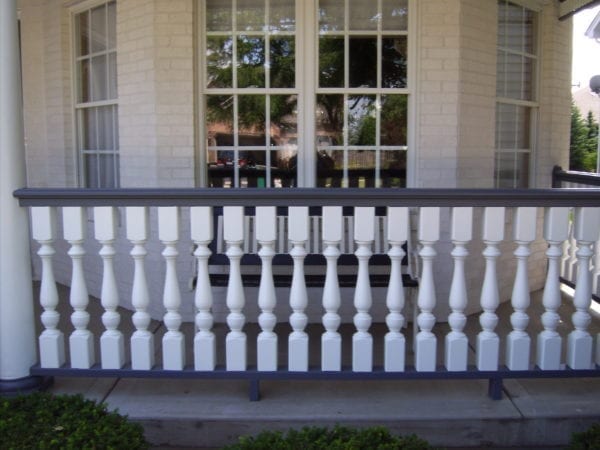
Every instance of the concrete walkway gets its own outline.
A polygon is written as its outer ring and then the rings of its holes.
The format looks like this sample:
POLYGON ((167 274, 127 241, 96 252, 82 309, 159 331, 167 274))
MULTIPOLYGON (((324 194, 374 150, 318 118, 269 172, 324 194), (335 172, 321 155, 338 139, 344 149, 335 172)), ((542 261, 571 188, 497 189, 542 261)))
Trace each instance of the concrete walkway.
MULTIPOLYGON (((56 393, 80 393, 89 398, 105 402, 144 426, 147 438, 153 445, 172 448, 215 448, 235 441, 240 435, 257 433, 262 430, 286 430, 291 427, 344 425, 357 426, 384 425, 397 434, 415 433, 435 446, 453 448, 550 448, 567 444, 573 431, 581 431, 600 420, 600 379, 505 380, 503 400, 495 401, 487 397, 487 380, 353 381, 261 381, 262 400, 258 402, 248 401, 248 385, 246 381, 142 379, 57 378, 51 390, 56 393)), ((540 329, 541 292, 532 296, 530 335, 535 336, 540 329)), ((499 311, 501 319, 498 331, 503 337, 509 325, 510 304, 503 304, 499 311)), ((442 337, 447 331, 447 324, 437 324, 439 347, 443 347, 442 337)), ((600 319, 595 316, 591 330, 595 335, 600 329, 600 319)), ((90 308, 93 317, 99 317, 100 307, 92 302, 90 308)), ((467 329, 478 329, 477 317, 471 317, 467 329)), ((187 342, 191 342, 192 326, 184 326, 187 342)), ((570 324, 562 323, 560 332, 564 337, 570 329, 570 324)), ((161 334, 161 325, 155 324, 158 340, 161 334)), ((103 331, 100 326, 95 332, 96 337, 103 331)), ((318 335, 310 338, 318 345, 318 335)), ((561 317, 569 317, 566 311, 561 311, 561 317)), ((250 336, 254 331, 251 324, 248 328, 250 336)), ((568 308, 569 299, 565 299, 564 308, 568 308)))

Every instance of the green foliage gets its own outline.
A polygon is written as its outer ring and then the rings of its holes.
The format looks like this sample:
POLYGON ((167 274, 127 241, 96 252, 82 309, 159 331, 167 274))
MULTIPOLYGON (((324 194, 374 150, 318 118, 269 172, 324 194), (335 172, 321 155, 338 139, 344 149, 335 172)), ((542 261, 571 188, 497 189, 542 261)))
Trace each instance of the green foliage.
POLYGON ((569 446, 567 450, 600 450, 600 423, 596 423, 587 430, 583 432, 577 433, 573 433, 571 441, 569 446))
POLYGON ((571 125, 570 148, 570 161, 569 168, 572 170, 587 172, 595 172, 596 166, 597 148, 598 124, 594 119, 591 110, 584 119, 580 111, 574 103, 571 104, 571 125))
POLYGON ((385 427, 373 427, 362 429, 357 429, 337 426, 333 429, 314 427, 306 427, 301 430, 290 430, 285 434, 278 432, 265 431, 254 437, 240 437, 239 443, 224 448, 228 450, 427 450, 433 448, 425 441, 413 435, 402 437, 394 436, 385 427))
POLYGON ((4 450, 21 449, 121 449, 145 449, 149 447, 143 436, 142 426, 127 421, 126 417, 120 415, 116 412, 109 412, 104 404, 98 404, 81 396, 56 396, 46 393, 36 393, 31 395, 8 399, 0 399, 0 448, 4 450))

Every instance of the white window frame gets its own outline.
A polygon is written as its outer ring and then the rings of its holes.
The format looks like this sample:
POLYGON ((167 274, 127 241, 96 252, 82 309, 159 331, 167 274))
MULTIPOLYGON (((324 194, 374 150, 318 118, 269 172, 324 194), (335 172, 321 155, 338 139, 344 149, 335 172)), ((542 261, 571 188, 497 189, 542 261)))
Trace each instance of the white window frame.
MULTIPOLYGON (((527 187, 535 186, 535 165, 537 149, 537 137, 539 110, 539 81, 541 48, 540 5, 536 0, 509 0, 507 2, 527 9, 535 15, 534 36, 535 53, 522 52, 502 46, 500 42, 497 42, 497 51, 501 51, 506 54, 528 58, 533 62, 532 67, 533 73, 531 79, 532 100, 524 100, 500 96, 496 96, 496 114, 500 105, 507 105, 528 108, 529 112, 529 148, 499 148, 495 143, 494 162, 494 187, 498 188, 500 180, 499 176, 500 170, 498 159, 499 154, 515 154, 514 174, 516 172, 518 161, 515 155, 522 154, 528 154, 529 158, 527 178, 527 187)), ((513 188, 518 188, 519 180, 513 177, 513 188)), ((496 120, 495 127, 496 137, 500 131, 496 120)), ((500 22, 500 11, 498 7, 498 26, 500 22)), ((496 72, 498 75, 500 62, 498 60, 496 72)))
MULTIPOLYGON (((302 187, 316 187, 316 143, 308 143, 309 136, 316 140, 315 102, 318 94, 352 94, 352 88, 318 88, 318 20, 317 1, 296 0, 296 86, 292 89, 260 89, 254 90, 245 88, 235 92, 242 94, 277 94, 298 95, 298 109, 297 186, 302 187)), ((388 94, 407 95, 407 125, 406 166, 406 187, 414 186, 416 174, 416 104, 415 100, 417 67, 416 60, 416 22, 418 6, 418 0, 408 0, 409 13, 407 31, 398 33, 379 30, 374 36, 395 34, 407 36, 407 84, 405 88, 389 89, 384 92, 377 88, 361 89, 360 94, 384 95, 388 94)), ((197 14, 198 32, 198 51, 197 55, 198 81, 197 97, 199 118, 198 123, 198 143, 196 182, 198 186, 206 187, 208 183, 207 150, 206 145, 207 139, 204 121, 206 114, 205 95, 209 93, 217 95, 222 92, 217 89, 206 90, 206 66, 205 62, 207 33, 204 28, 205 0, 198 0, 197 14)), ((345 72, 348 77, 348 59, 346 58, 345 72)), ((350 35, 355 33, 346 31, 350 35)))
MULTIPOLYGON (((117 6, 117 0, 86 0, 78 2, 71 2, 69 11, 70 15, 71 37, 72 73, 71 94, 73 105, 73 141, 75 145, 75 161, 77 169, 77 181, 79 187, 87 187, 87 183, 84 158, 86 154, 95 154, 100 155, 104 154, 117 156, 113 161, 113 173, 115 181, 115 188, 120 187, 119 147, 118 128, 118 91, 115 98, 99 101, 79 102, 80 79, 78 72, 78 62, 85 59, 90 59, 95 56, 106 55, 108 60, 108 55, 114 53, 116 62, 117 46, 116 48, 117 38, 115 34, 115 48, 92 53, 82 56, 77 55, 78 42, 80 38, 76 21, 77 15, 114 1, 117 6), (101 107, 114 106, 113 125, 113 150, 83 150, 83 122, 77 118, 83 110, 101 107)), ((109 63, 106 67, 107 82, 110 76, 109 63)), ((117 78, 114 83, 118 85, 117 78)))

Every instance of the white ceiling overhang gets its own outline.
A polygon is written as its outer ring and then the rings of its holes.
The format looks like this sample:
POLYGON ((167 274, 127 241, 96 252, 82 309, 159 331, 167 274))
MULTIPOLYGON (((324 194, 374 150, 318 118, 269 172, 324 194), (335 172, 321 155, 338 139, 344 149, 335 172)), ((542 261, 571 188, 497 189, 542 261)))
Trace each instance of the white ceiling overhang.
POLYGON ((600 4, 600 0, 559 0, 559 19, 563 20, 569 17, 584 8, 600 4))

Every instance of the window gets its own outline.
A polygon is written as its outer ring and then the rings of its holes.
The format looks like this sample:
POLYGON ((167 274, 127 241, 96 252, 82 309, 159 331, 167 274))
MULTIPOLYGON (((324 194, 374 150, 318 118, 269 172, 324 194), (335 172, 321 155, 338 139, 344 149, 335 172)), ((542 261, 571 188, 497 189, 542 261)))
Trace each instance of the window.
POLYGON ((285 0, 205 0, 202 13, 204 62, 201 82, 205 124, 203 128, 208 187, 288 187, 301 186, 340 187, 406 187, 408 100, 408 20, 409 0, 321 0, 317 2, 285 0))
POLYGON ((536 13, 524 7, 504 0, 500 0, 498 15, 497 86, 496 121, 496 143, 495 186, 499 188, 529 188, 530 163, 534 149, 534 127, 538 108, 536 86, 537 60, 537 38, 536 13))
POLYGON ((116 64, 116 2, 112 1, 101 4, 93 8, 74 14, 75 58, 76 83, 75 90, 75 112, 76 134, 80 173, 80 185, 90 188, 114 188, 119 186, 119 159, 117 75, 116 64))

